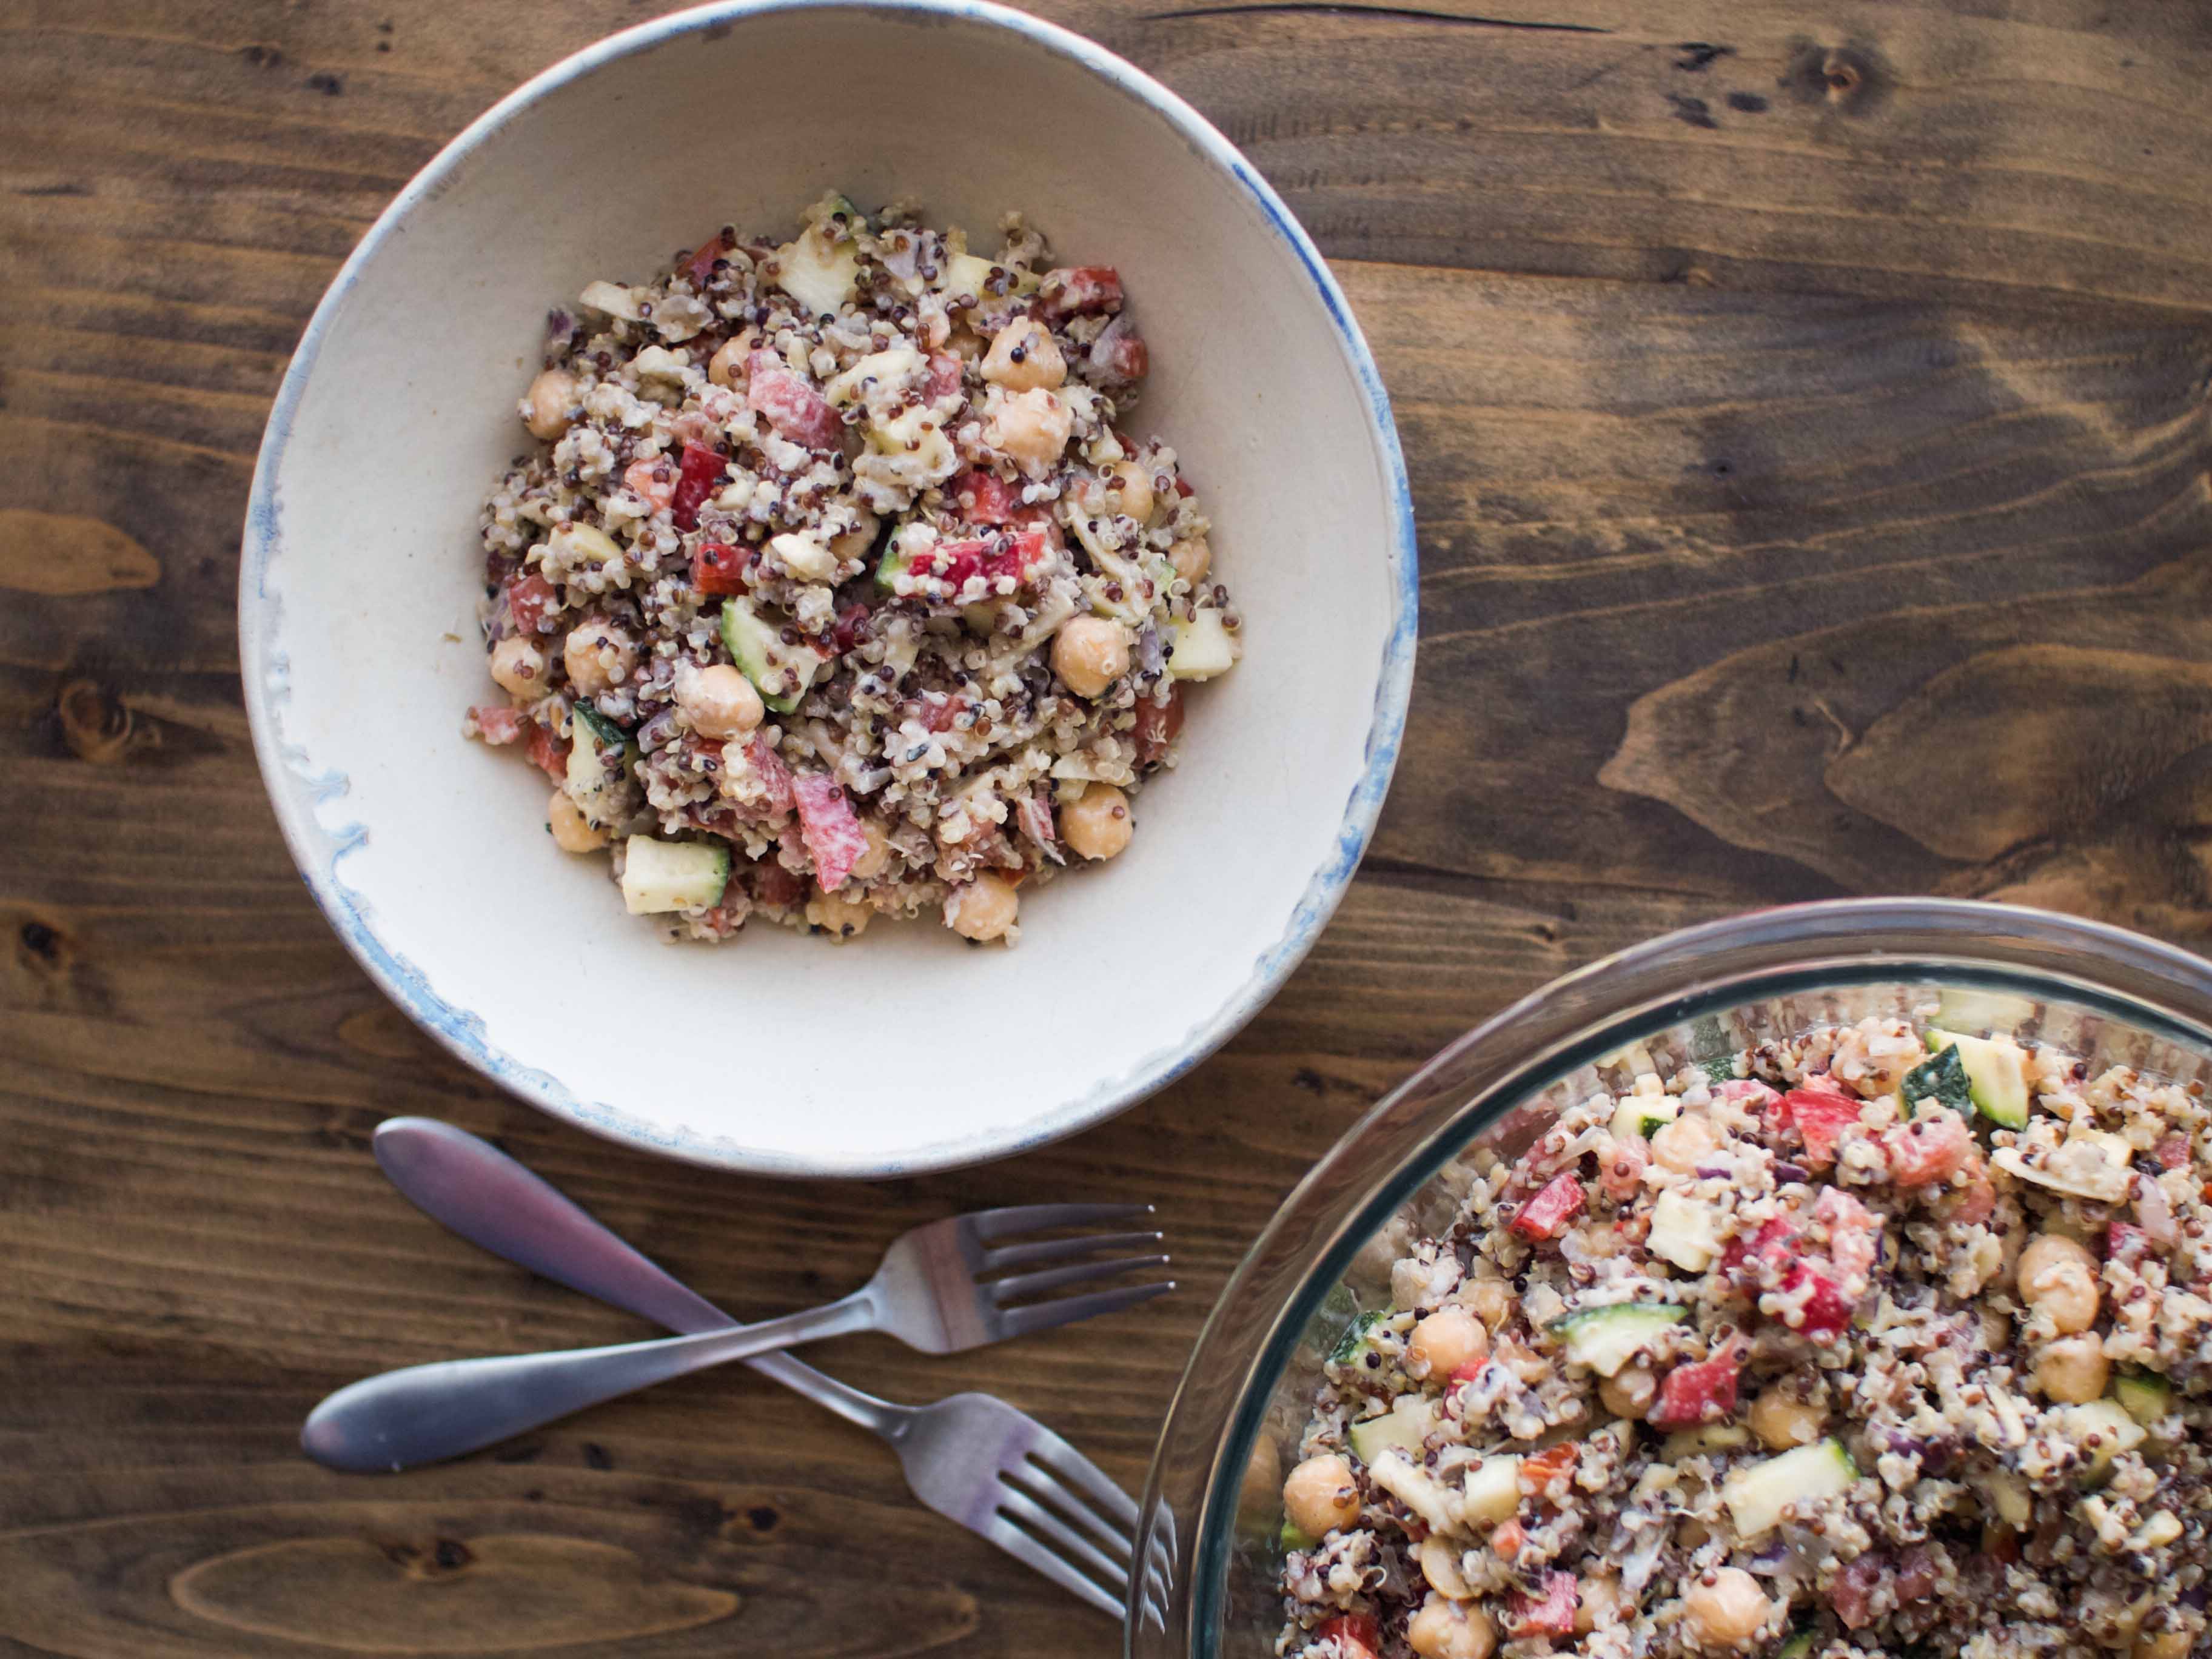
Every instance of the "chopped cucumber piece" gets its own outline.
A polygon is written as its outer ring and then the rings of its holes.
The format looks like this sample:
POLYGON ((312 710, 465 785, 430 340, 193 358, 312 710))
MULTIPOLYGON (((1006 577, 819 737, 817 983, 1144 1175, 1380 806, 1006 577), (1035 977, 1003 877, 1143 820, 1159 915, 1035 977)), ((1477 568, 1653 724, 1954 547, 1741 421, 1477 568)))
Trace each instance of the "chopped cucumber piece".
POLYGON ((2045 1413, 2045 1424, 2061 1427, 2072 1438, 2085 1446, 2087 1437, 2094 1433, 2100 1443, 2088 1451, 2085 1475, 2093 1480, 2103 1478, 2116 1455, 2140 1446, 2148 1437, 2144 1426, 2113 1400, 2102 1399, 2058 1408, 2045 1413))
POLYGON ((809 213, 811 222, 796 240, 775 250, 774 283, 799 303, 811 319, 834 314, 856 295, 858 272, 857 247, 849 233, 849 222, 860 218, 849 203, 840 198, 822 203, 809 213), (848 216, 848 224, 839 224, 834 216, 841 211, 848 216))
POLYGON ((573 804, 593 827, 605 827, 628 816, 631 769, 638 757, 637 748, 616 725, 599 714, 587 699, 575 704, 563 789, 573 804))
POLYGON ((1397 1449, 1416 1462, 1421 1459, 1425 1440, 1435 1424, 1435 1412, 1430 1402, 1419 1394, 1408 1394, 1395 1401, 1389 1412, 1352 1424, 1347 1431, 1351 1448, 1362 1462, 1373 1467, 1385 1449, 1397 1449))
POLYGON ((1418 1462, 1418 1452, 1410 1455, 1394 1444, 1379 1448, 1376 1460, 1367 1466, 1373 1483, 1400 1499, 1433 1531, 1448 1532, 1461 1524, 1462 1512, 1459 1497, 1418 1462))
POLYGON ((560 526, 549 536, 544 557, 544 562, 558 563, 568 568, 602 570, 622 564, 625 556, 620 546, 603 531, 591 526, 571 524, 560 526))
POLYGON ((1516 1514, 1520 1500, 1518 1484, 1521 1458, 1515 1454, 1499 1454, 1488 1456, 1466 1473, 1462 1510, 1468 1520, 1492 1525, 1500 1524, 1516 1514))
POLYGON ((1818 1637, 1817 1628, 1808 1626, 1794 1631, 1775 1653, 1774 1659, 1809 1659, 1818 1637))
POLYGON ((714 907, 720 902, 730 876, 731 856, 728 846, 702 842, 672 842, 635 834, 628 838, 621 885, 629 913, 641 915, 714 907))
POLYGON ((1171 621, 1168 672, 1175 679, 1206 680, 1226 672, 1236 664, 1235 651, 1220 612, 1210 609, 1199 611, 1188 623, 1178 618, 1171 621))
POLYGON ((2008 994, 1954 988, 1941 992, 1934 1024, 1948 1031, 1977 1034, 2014 1031, 2035 1014, 2035 1004, 2027 998, 2008 994))
POLYGON ((920 377, 927 367, 922 355, 910 346, 896 346, 862 356, 849 368, 829 380, 823 390, 828 402, 842 409, 862 404, 873 387, 899 389, 920 377))
POLYGON ((1678 1118, 1680 1103, 1672 1097, 1632 1094, 1621 1098, 1609 1126, 1611 1133, 1618 1139, 1637 1135, 1647 1139, 1666 1123, 1678 1118))
POLYGON ((2148 1371, 2124 1371, 2115 1376, 2111 1391, 2113 1398, 2135 1422, 2147 1430, 2167 1415, 2172 1408, 2172 1384, 2163 1376, 2148 1371))
POLYGON ((2033 1519, 2033 1495, 2026 1481, 2012 1471, 2002 1468, 1990 1468, 1970 1474, 1967 1480, 1985 1497, 2000 1520, 2010 1527, 2024 1527, 2033 1519))
POLYGON ((1566 1358, 1609 1377, 1614 1376, 1662 1331, 1685 1320, 1688 1312, 1684 1307, 1665 1304, 1627 1303, 1584 1310, 1553 1321, 1547 1328, 1563 1341, 1566 1358))
POLYGON ((1722 1496, 1735 1522, 1739 1534, 1747 1538, 1763 1535, 1778 1524, 1784 1507, 1794 1502, 1817 1499, 1845 1492, 1859 1477, 1856 1466, 1840 1440, 1831 1437, 1772 1456, 1729 1476, 1722 1486, 1722 1496))
POLYGON ((1283 1551, 1286 1553, 1295 1551, 1310 1551, 1318 1544, 1321 1540, 1306 1533, 1293 1522, 1286 1519, 1283 1522, 1279 1535, 1279 1541, 1283 1551))
POLYGON ((1370 1339, 1374 1327, 1389 1316, 1391 1310, 1388 1307, 1356 1312, 1328 1355, 1329 1362, 1340 1364, 1352 1363, 1359 1353, 1373 1346, 1370 1339))
POLYGON ((2029 1113, 2029 1091, 2025 1073, 2026 1053, 2009 1036, 1983 1039, 1930 1029, 1926 1038, 1938 1051, 1955 1048, 1966 1076, 1970 1097, 1982 1115, 2003 1127, 2020 1128, 2026 1125, 2029 1113))
POLYGON ((1647 1242, 1650 1249, 1686 1272, 1701 1273, 1722 1253, 1722 1247, 1711 1206, 1676 1188, 1662 1192, 1654 1205, 1647 1242))
POLYGON ((1033 272, 997 263, 964 251, 951 253, 941 262, 935 286, 943 293, 970 296, 981 302, 994 296, 995 292, 1021 295, 1036 292, 1042 280, 1033 272), (991 280, 994 273, 1002 273, 1003 279, 994 289, 991 280))
POLYGON ((1934 1099, 1938 1105, 1970 1117, 1975 1108, 1960 1048, 1954 1044, 1942 1048, 1931 1059, 1905 1073, 1899 1090, 1909 1115, 1923 1099, 1934 1099))
POLYGON ((783 638, 784 623, 755 605, 750 598, 738 597, 725 599, 720 627, 723 641, 738 668, 753 683, 767 708, 783 714, 793 710, 830 659, 805 643, 787 644, 783 638))
POLYGON ((2132 1187, 2132 1147, 2121 1137, 2091 1129, 2076 1129, 2055 1150, 2031 1164, 2014 1147, 1999 1147, 1990 1153, 1990 1163, 2016 1178, 2067 1195, 2108 1204, 2120 1202, 2127 1197, 2132 1187))
POLYGON ((1741 1449, 1751 1443, 1752 1435, 1746 1426, 1730 1423, 1719 1423, 1668 1433, 1662 1445, 1662 1460, 1672 1463, 1691 1456, 1709 1455, 1741 1449))

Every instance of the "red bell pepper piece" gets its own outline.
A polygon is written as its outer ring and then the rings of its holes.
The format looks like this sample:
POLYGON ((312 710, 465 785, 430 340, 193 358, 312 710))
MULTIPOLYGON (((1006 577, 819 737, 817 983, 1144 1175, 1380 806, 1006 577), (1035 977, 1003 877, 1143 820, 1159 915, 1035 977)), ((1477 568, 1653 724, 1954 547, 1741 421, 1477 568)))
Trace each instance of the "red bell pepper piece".
POLYGON ((561 609, 560 598, 551 584, 541 574, 532 573, 518 578, 507 589, 507 605, 516 632, 529 637, 544 631, 546 618, 561 609))
POLYGON ((1355 1613, 1335 1615, 1323 1621, 1317 1628, 1317 1635, 1324 1639, 1334 1638, 1341 1642, 1356 1644, 1370 1654, 1379 1653, 1382 1640, 1378 1621, 1371 1615, 1355 1613))
POLYGON ((1543 1594, 1534 1597, 1516 1590, 1509 1603, 1510 1628, 1514 1638, 1571 1636, 1574 1631, 1577 1601, 1577 1581, 1575 1574, 1568 1571, 1548 1571, 1545 1576, 1543 1594))
POLYGON ((711 541, 702 544, 694 552, 692 581, 703 595, 732 595, 744 593, 747 586, 745 573, 750 562, 746 550, 726 543, 711 541))
POLYGON ((752 351, 748 360, 747 404, 764 416, 781 436, 810 449, 825 451, 838 448, 843 437, 843 424, 836 410, 809 383, 793 373, 775 351, 763 349, 752 351))
POLYGON ((1664 1429, 1690 1428, 1723 1420, 1734 1412, 1741 1358, 1734 1346, 1705 1361, 1676 1364, 1662 1381, 1659 1396, 1646 1417, 1654 1426, 1664 1429))
POLYGON ((1579 1178, 1571 1172, 1555 1177, 1522 1206, 1508 1226, 1515 1235, 1530 1242, 1543 1242, 1557 1237, 1571 1219, 1585 1207, 1586 1197, 1579 1178))
POLYGON ((1182 687, 1178 684, 1172 686, 1165 701, 1144 700, 1136 706, 1133 733, 1140 764, 1152 765, 1164 757, 1183 726, 1184 714, 1182 687))
POLYGON ((717 451, 689 441, 683 447, 679 474, 670 503, 672 520, 678 530, 696 528, 699 509, 726 475, 726 459, 717 451))
POLYGON ((1123 303, 1123 287, 1115 267, 1095 266, 1056 269, 1047 273, 1041 284, 1038 306, 1047 318, 1060 319, 1075 315, 1119 312, 1123 303))
POLYGON ((978 525, 1000 526, 1008 523, 1021 503, 1018 489, 988 472, 969 470, 958 474, 945 485, 946 496, 957 505, 967 521, 978 525))
POLYGON ((1856 1098, 1832 1087, 1812 1086, 1792 1089, 1784 1097, 1781 1108, 1804 1139, 1808 1165, 1817 1169, 1833 1163, 1838 1142, 1844 1127, 1860 1121, 1861 1103, 1856 1098))
POLYGON ((1032 530, 980 539, 948 543, 916 556, 908 563, 909 574, 944 580, 957 592, 971 576, 982 575, 994 583, 1002 574, 1021 580, 1044 557, 1046 538, 1042 531, 1032 530))
POLYGON ((804 840, 815 864, 817 881, 826 893, 844 883, 853 866, 867 851, 867 841, 843 787, 828 774, 807 772, 795 775, 791 781, 804 840))

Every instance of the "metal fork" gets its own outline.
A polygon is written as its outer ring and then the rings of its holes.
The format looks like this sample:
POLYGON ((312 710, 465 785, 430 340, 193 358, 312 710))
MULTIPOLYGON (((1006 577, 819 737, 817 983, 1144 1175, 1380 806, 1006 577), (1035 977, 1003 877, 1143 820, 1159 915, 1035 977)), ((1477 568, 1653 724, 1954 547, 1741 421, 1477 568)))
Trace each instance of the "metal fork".
POLYGON ((870 1330, 884 1331, 927 1353, 954 1352, 1122 1310, 1174 1289, 1168 1280, 1037 1302, 1031 1298, 1169 1261, 1165 1254, 1075 1260, 1162 1242, 1158 1231, 1090 1235, 1006 1246, 999 1241, 1039 1231, 1127 1221, 1151 1212, 1147 1204, 1061 1204, 979 1211, 912 1230, 892 1243, 874 1277, 857 1292, 819 1308, 749 1326, 617 1346, 436 1362, 375 1375, 331 1394, 313 1410, 302 1435, 303 1449, 326 1466, 356 1472, 404 1469, 471 1453, 597 1404, 700 1370, 814 1340, 870 1330))
MULTIPOLYGON (((749 1358, 752 1368, 881 1437, 896 1450, 911 1489, 926 1505, 975 1533, 1091 1605, 1119 1618, 1125 1610, 1137 1509, 1134 1502, 1090 1461, 1036 1419, 987 1394, 965 1394, 921 1408, 890 1402, 856 1390, 783 1353, 749 1358)), ((556 1188, 488 1143, 451 1126, 418 1117, 385 1121, 374 1137, 375 1156, 395 1187, 426 1213, 480 1247, 540 1275, 684 1333, 724 1332, 738 1324, 612 1233, 556 1188)), ((1147 1602, 1163 1595, 1170 1566, 1163 1549, 1147 1559, 1147 1602)))

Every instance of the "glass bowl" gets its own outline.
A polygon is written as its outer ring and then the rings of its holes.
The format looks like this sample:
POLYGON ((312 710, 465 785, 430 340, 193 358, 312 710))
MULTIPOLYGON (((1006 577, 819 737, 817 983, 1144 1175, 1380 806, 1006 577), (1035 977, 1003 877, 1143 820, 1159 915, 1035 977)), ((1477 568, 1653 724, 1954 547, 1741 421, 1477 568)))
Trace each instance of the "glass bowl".
POLYGON ((1460 1038, 1369 1112, 1296 1188, 1235 1272, 1203 1330, 1172 1401, 1140 1509, 1140 1555, 1154 1570, 1133 1588, 1125 1641, 1129 1659, 1255 1659, 1273 1655, 1283 1618, 1279 1590, 1280 1488, 1327 1355, 1357 1308, 1389 1301, 1389 1272, 1401 1238, 1443 1228, 1455 1212, 1470 1158, 1516 1158, 1548 1125, 1564 1098, 1600 1086, 1601 1066, 1641 1046, 1663 1075, 1698 1058, 1810 1027, 1939 1001, 1948 1025, 2014 1031, 2057 1044, 2098 1065, 2128 1064, 2190 1084, 2212 1071, 2212 963, 2127 931, 2045 912, 1968 901, 1844 900, 1766 910, 1670 934, 1565 976, 1460 1038))

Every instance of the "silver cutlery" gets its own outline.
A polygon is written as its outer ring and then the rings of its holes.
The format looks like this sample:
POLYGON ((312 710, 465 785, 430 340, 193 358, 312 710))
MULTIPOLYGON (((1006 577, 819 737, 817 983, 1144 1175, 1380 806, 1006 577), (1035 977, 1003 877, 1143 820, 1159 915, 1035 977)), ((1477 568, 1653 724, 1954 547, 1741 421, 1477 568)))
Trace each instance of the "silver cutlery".
POLYGON ((1102 1253, 1160 1243, 1159 1232, 1095 1234, 1012 1245, 999 1242, 1029 1233, 1128 1221, 1151 1212, 1146 1204, 1025 1206, 974 1212, 912 1230, 892 1243, 872 1279, 854 1293, 820 1308, 733 1328, 617 1346, 436 1362, 373 1376, 331 1394, 309 1416, 301 1442, 311 1455, 331 1468, 359 1472, 412 1468, 471 1453, 590 1407, 696 1370, 808 1342, 866 1331, 883 1331, 927 1353, 947 1354, 1134 1306, 1174 1288, 1166 1280, 1041 1301, 1032 1299, 1169 1261, 1163 1253, 1096 1260, 1102 1253))
MULTIPOLYGON (((755 1353, 744 1363, 884 1438, 895 1449, 915 1497, 1099 1609, 1119 1617, 1124 1611, 1138 1513, 1135 1503, 1089 1460, 1036 1420, 987 1394, 964 1394, 919 1408, 884 1401, 851 1388, 784 1353, 755 1353)), ((665 1272, 530 1170, 477 1137, 433 1120, 398 1117, 380 1126, 374 1150, 388 1178, 419 1208, 469 1241, 536 1273, 685 1334, 747 1330, 665 1272)), ((1167 1569, 1164 1549, 1147 1561, 1148 1602, 1162 1595, 1167 1569)), ((1052 1245, 1014 1246, 1016 1267, 1063 1259, 1036 1254, 1052 1245)), ((975 1236, 975 1249, 992 1249, 991 1237, 975 1236)))

